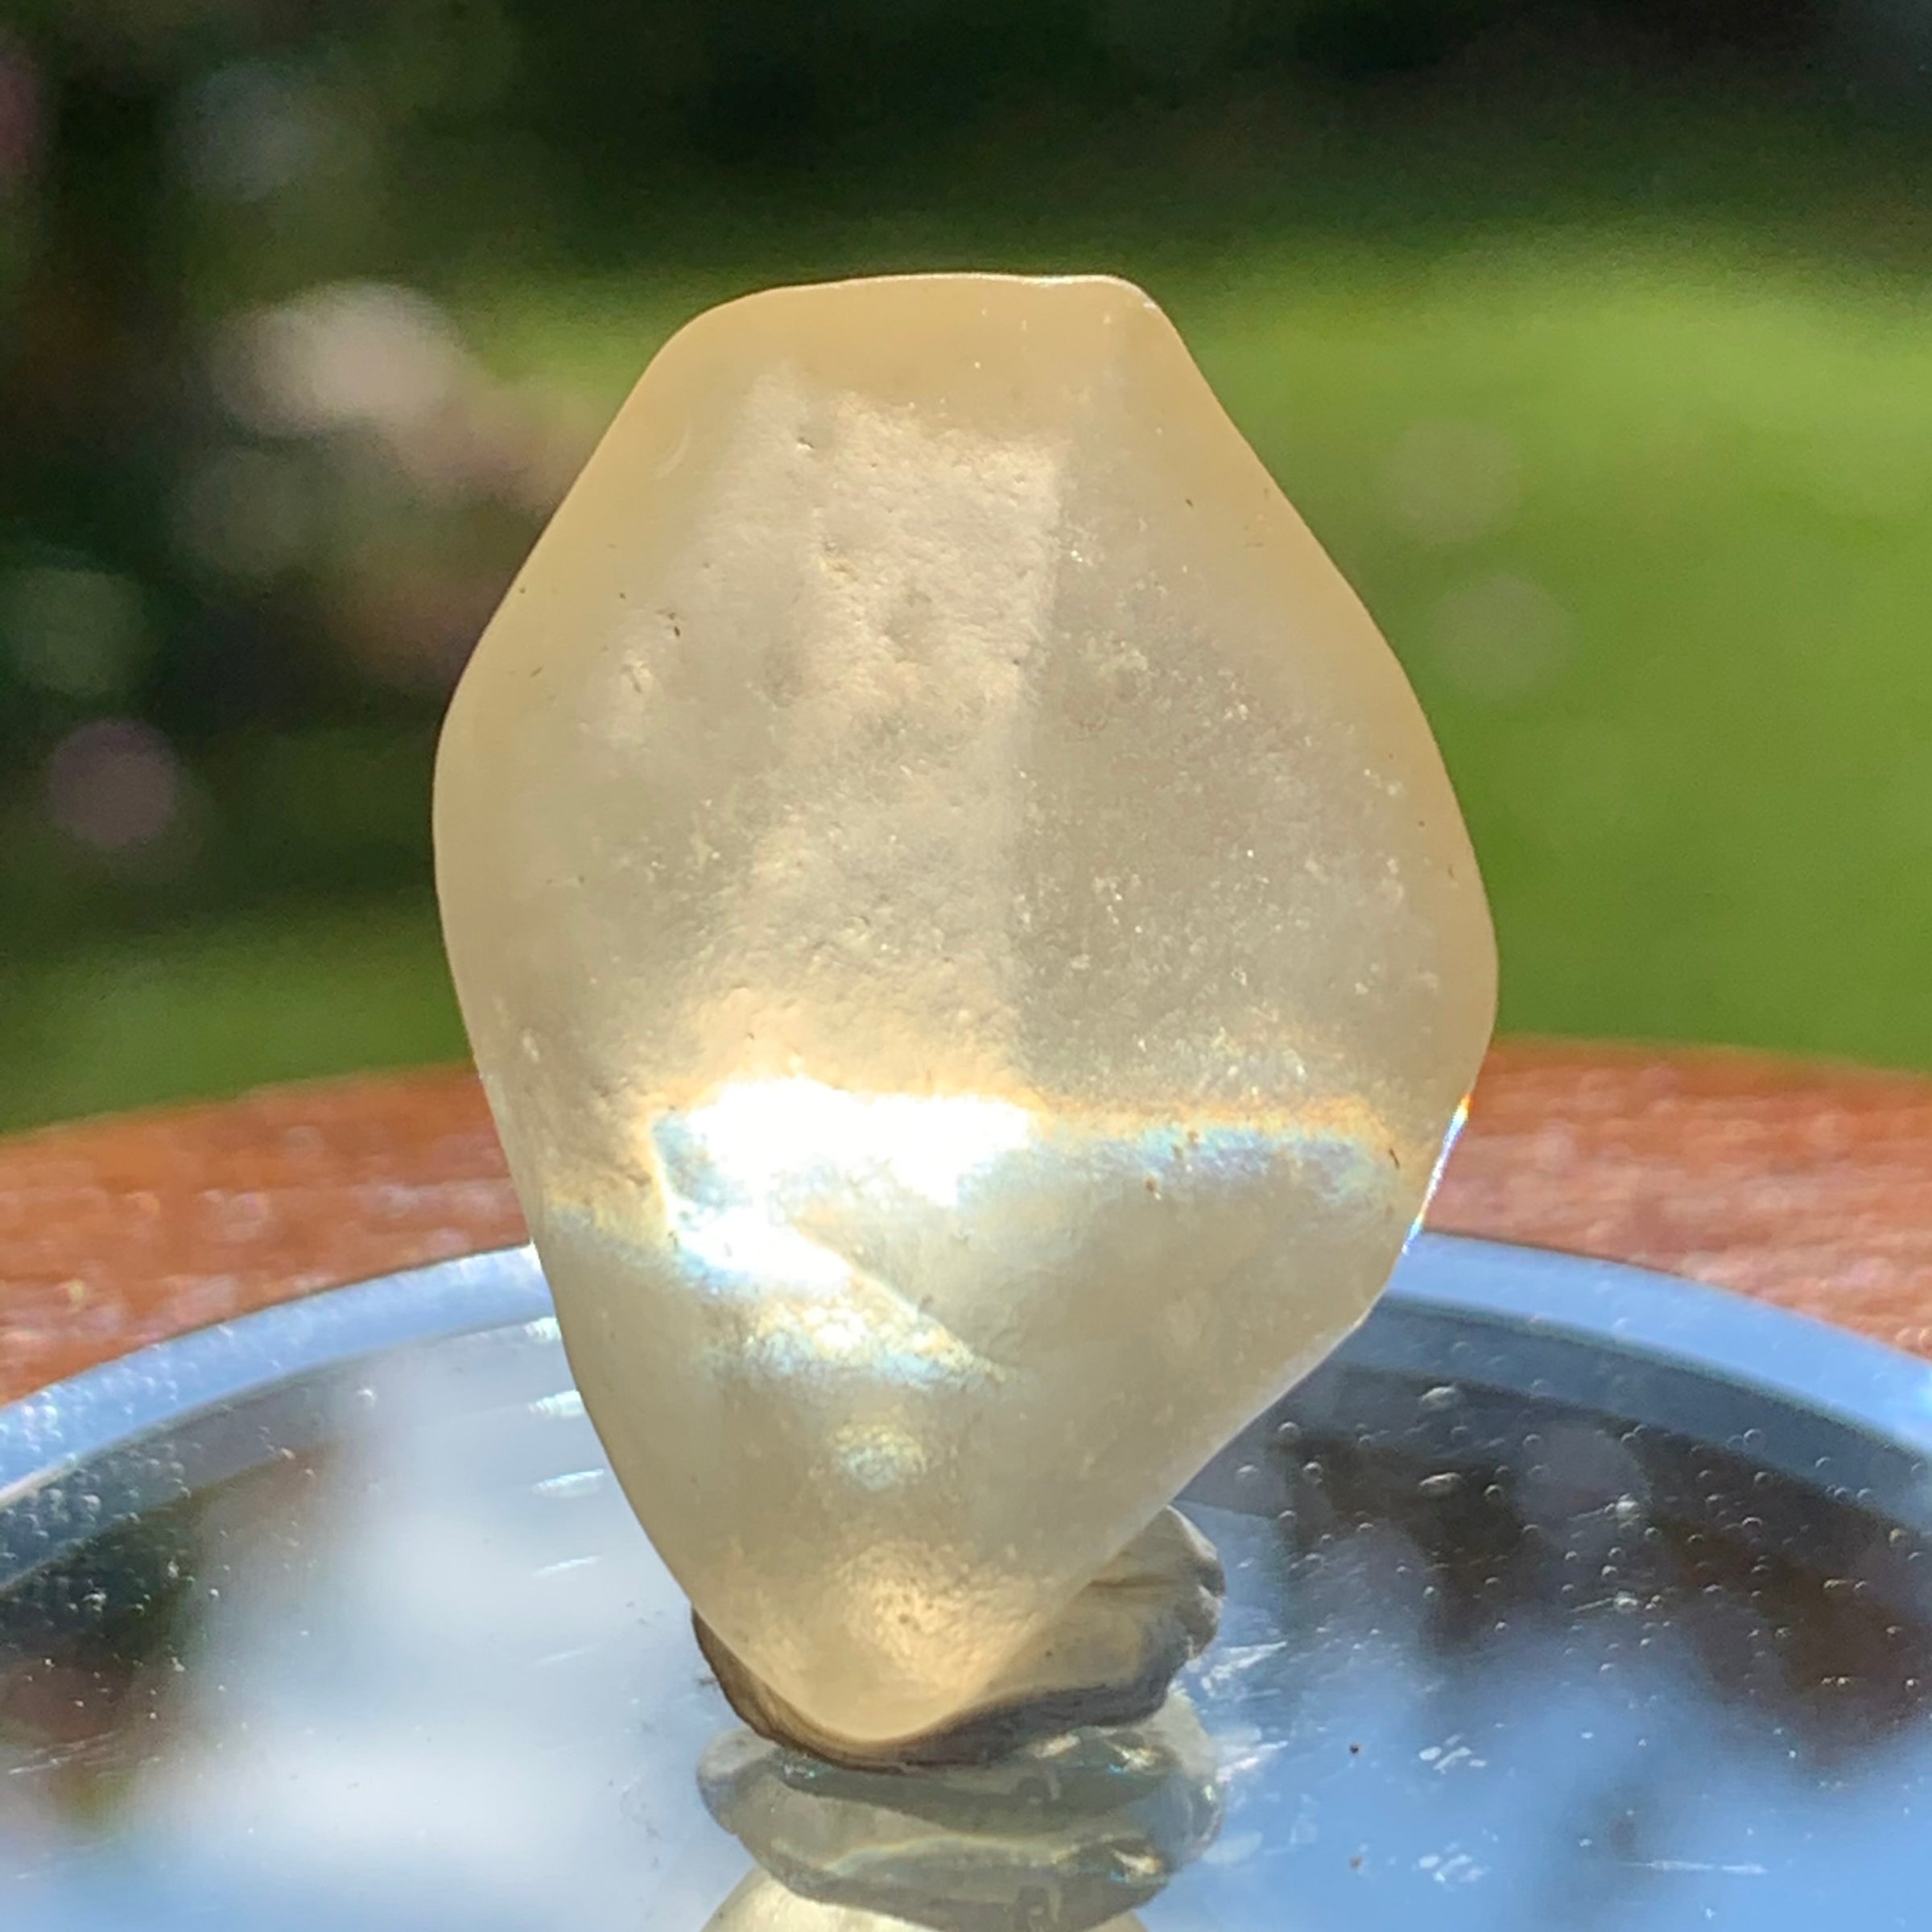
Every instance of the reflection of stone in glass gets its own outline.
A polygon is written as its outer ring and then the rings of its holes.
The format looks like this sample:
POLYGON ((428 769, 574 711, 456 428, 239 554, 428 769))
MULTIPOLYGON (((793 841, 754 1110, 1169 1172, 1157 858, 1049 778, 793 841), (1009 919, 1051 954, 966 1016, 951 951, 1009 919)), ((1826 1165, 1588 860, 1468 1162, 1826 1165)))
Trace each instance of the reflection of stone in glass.
POLYGON ((438 762, 438 887, 463 1010, 585 1399, 634 1507, 706 1622, 751 1670, 825 1732, 877 1745, 942 1728, 972 1704, 1222 1443, 1360 1319, 1418 1216, 1489 1030, 1493 938, 1461 819, 1420 709, 1368 617, 1231 425, 1159 311, 1117 281, 924 277, 768 292, 700 318, 660 353, 546 534, 485 637, 452 704, 438 762))
POLYGON ((993 1764, 909 1773, 843 1768, 737 1731, 713 1740, 700 1767, 700 1789, 715 1818, 743 1842, 762 1866, 801 1896, 947 1932, 1010 1932, 1038 1925, 1084 1932, 1148 1901, 1213 1840, 1223 1804, 1213 1748, 1187 1700, 1178 1692, 1145 1725, 1081 1730, 1027 1745, 993 1764))
MULTIPOLYGON (((862 1909, 800 1898, 763 1872, 753 1872, 741 1883, 709 1922, 705 1932, 903 1932, 906 1920, 862 1909)), ((1096 1932, 1144 1932, 1140 1921, 1129 1913, 1110 1921, 1096 1932)))

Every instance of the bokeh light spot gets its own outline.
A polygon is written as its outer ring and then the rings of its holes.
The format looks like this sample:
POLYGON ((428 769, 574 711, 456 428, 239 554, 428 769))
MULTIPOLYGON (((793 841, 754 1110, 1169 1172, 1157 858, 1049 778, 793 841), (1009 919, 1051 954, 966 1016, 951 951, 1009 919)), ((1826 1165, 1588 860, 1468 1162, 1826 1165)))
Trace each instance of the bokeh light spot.
POLYGON ((1529 696, 1547 685, 1560 674, 1571 653, 1571 624, 1567 611, 1549 592, 1525 577, 1497 572, 1463 584, 1447 592, 1435 605, 1427 629, 1443 673, 1466 696, 1488 702, 1503 702, 1529 696))
POLYGON ((1501 429, 1481 422, 1445 420, 1417 423, 1400 436, 1390 455, 1385 479, 1388 514, 1404 533, 1422 543, 1444 547, 1468 543, 1505 529, 1516 516, 1521 495, 1521 466, 1515 441, 1501 429))
POLYGON ((29 565, 0 579, 0 636, 17 671, 27 683, 57 695, 83 700, 121 696, 134 686, 148 658, 151 643, 142 592, 129 577, 81 564, 29 565))
POLYGON ((153 728, 134 719, 96 719, 73 731, 57 745, 47 762, 46 791, 48 813, 63 832, 82 845, 107 853, 126 851, 152 844, 169 830, 181 803, 184 781, 180 762, 164 737, 153 728))

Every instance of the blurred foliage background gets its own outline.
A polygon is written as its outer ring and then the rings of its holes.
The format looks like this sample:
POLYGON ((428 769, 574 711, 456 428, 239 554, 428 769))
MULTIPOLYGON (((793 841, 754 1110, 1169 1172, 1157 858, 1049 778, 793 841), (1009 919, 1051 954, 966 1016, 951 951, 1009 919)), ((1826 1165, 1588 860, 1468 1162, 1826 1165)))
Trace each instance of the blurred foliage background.
POLYGON ((1141 280, 1173 313, 1235 417, 1377 613, 1430 708, 1471 819, 1502 930, 1507 1026, 1727 1040, 1932 1067, 1932 9, 1913 0, 16 0, 0 20, 0 1125, 462 1050, 434 923, 426 806, 436 719, 466 651, 544 516, 656 343, 700 306, 768 281, 928 266, 1114 269, 1141 280))

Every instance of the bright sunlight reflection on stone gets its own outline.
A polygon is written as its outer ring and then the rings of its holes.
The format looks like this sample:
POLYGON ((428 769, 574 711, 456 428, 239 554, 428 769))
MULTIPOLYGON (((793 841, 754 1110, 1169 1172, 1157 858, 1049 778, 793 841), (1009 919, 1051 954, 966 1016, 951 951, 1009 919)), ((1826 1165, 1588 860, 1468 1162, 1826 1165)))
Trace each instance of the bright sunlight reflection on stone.
POLYGON ((1025 1146, 1032 1132, 1031 1117, 1021 1107, 976 1097, 844 1093, 807 1078, 734 1082, 713 1099, 687 1112, 658 1116, 650 1129, 671 1239, 723 1277, 746 1282, 836 1289, 850 1278, 851 1263, 811 1241, 784 1216, 817 1197, 902 1192, 941 1208, 957 1206, 961 1187, 1001 1156, 1025 1146))

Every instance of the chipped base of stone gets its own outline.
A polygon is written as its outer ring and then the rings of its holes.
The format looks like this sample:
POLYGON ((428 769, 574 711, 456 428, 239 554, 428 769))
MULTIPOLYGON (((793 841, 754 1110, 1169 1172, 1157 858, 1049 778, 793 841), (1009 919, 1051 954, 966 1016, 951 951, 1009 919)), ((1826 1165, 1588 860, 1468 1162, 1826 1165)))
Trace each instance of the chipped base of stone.
POLYGON ((911 1769, 990 1763, 1034 1742, 1081 1728, 1137 1724, 1158 1710, 1177 1672, 1212 1644, 1218 1628, 1226 1578, 1214 1546, 1179 1512, 1168 1508, 1087 1585, 1055 1623, 1015 1657, 974 1705, 937 1730, 883 1743, 857 1742, 824 1729, 765 1684, 694 1612, 696 1639, 726 1698, 741 1720, 762 1736, 837 1764, 862 1769, 911 1769))

